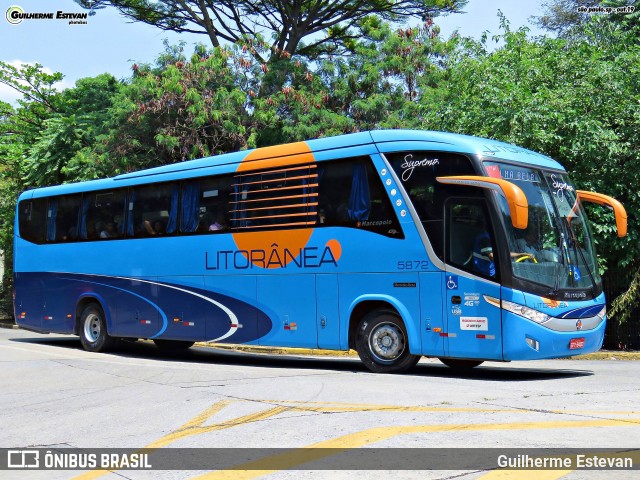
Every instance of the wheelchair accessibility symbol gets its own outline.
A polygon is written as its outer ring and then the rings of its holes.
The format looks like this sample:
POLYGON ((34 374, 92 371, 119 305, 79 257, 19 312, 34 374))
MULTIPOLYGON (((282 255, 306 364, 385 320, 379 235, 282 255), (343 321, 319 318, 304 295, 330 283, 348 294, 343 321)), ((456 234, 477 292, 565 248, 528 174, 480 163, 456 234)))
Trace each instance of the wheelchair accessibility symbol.
POLYGON ((446 286, 447 290, 457 290, 458 288, 458 276, 456 275, 447 275, 447 277, 446 286))

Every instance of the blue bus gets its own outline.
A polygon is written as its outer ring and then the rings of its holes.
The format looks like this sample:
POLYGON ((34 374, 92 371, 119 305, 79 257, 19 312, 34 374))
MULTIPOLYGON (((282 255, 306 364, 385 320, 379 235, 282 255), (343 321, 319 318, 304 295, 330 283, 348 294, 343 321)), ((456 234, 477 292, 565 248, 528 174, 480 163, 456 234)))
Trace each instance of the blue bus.
POLYGON ((78 335, 85 350, 106 351, 122 338, 151 339, 162 349, 179 349, 203 342, 348 350, 354 348, 367 368, 375 372, 402 372, 414 366, 421 356, 435 357, 453 368, 471 368, 485 361, 504 361, 564 357, 598 350, 603 342, 607 310, 592 237, 582 203, 593 202, 613 208, 619 237, 626 235, 626 212, 620 203, 606 195, 576 190, 560 163, 533 151, 491 140, 441 132, 396 130, 364 132, 227 154, 123 174, 112 178, 29 190, 19 197, 15 228, 15 318, 22 329, 78 335))

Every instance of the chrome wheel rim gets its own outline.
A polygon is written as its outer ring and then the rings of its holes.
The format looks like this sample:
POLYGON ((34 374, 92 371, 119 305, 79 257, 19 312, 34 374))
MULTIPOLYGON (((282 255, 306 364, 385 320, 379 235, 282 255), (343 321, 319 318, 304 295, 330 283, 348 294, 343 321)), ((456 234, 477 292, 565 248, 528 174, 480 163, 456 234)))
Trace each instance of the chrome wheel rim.
POLYGON ((391 363, 403 354, 405 347, 405 343, 404 334, 398 326, 392 323, 383 323, 374 328, 369 336, 369 344, 371 353, 378 362, 387 364, 391 363))
POLYGON ((95 343, 100 336, 101 330, 101 325, 100 318, 95 314, 89 314, 85 320, 84 325, 84 337, 92 343, 95 343))

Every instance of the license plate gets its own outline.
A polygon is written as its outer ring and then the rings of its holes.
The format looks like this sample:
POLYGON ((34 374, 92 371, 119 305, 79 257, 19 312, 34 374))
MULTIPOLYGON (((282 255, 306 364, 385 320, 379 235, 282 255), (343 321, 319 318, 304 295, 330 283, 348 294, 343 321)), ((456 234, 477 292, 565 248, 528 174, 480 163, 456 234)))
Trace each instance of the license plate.
POLYGON ((585 338, 574 338, 570 340, 569 348, 572 349, 580 349, 584 348, 585 340, 585 338))

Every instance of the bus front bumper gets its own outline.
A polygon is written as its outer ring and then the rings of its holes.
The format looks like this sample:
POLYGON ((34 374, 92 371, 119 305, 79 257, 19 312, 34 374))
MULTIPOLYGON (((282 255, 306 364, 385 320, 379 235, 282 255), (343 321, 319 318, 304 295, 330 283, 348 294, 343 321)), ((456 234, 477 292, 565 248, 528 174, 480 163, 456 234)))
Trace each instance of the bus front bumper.
MULTIPOLYGON (((568 331, 561 331, 553 330, 517 315, 503 311, 503 353, 505 361, 518 360, 528 360, 552 358, 567 357, 599 351, 603 343, 606 324, 606 317, 594 328, 586 330, 580 330, 568 331)), ((578 324, 577 318, 573 323, 578 324)))

